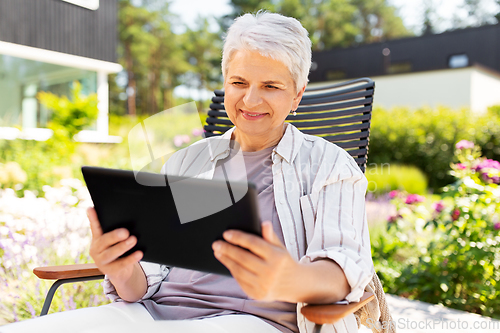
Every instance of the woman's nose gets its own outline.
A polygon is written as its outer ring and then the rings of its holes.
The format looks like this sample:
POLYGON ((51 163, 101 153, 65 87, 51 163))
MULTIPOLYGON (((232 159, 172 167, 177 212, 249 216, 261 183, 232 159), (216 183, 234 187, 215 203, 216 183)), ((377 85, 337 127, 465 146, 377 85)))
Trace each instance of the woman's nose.
POLYGON ((262 99, 260 95, 260 93, 257 87, 249 87, 246 92, 244 98, 243 96, 243 101, 246 107, 250 109, 255 107, 261 104, 262 103, 262 99))

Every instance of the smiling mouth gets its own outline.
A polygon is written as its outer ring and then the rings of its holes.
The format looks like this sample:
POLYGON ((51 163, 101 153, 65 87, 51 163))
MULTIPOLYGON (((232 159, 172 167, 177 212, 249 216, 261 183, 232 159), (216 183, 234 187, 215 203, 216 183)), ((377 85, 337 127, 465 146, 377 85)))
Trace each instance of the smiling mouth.
POLYGON ((255 118, 261 117, 266 115, 268 113, 254 113, 248 112, 241 110, 239 111, 245 116, 255 118))

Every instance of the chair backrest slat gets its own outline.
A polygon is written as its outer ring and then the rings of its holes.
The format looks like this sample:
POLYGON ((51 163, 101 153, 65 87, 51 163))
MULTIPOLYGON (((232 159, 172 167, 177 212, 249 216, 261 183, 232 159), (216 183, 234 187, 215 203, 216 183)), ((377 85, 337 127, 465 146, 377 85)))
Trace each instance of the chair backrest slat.
POLYGON ((370 123, 363 123, 359 124, 344 126, 340 126, 324 128, 310 129, 301 129, 301 131, 307 134, 320 136, 323 135, 334 133, 348 132, 366 130, 364 129, 369 129, 370 125, 370 123))
POLYGON ((309 106, 301 105, 301 108, 296 111, 298 112, 314 112, 328 110, 330 111, 335 110, 341 110, 350 108, 358 106, 362 106, 371 105, 373 101, 371 96, 364 99, 359 99, 352 101, 338 103, 322 104, 315 106, 309 106))
MULTIPOLYGON (((304 133, 320 136, 329 141, 334 143, 343 148, 353 157, 364 173, 368 150, 370 124, 375 83, 370 78, 362 78, 341 83, 307 88, 297 110, 297 116, 290 115, 286 118, 287 122, 291 123, 304 133)), ((220 135, 230 129, 233 125, 224 109, 224 91, 215 89, 207 119, 207 124, 204 128, 206 137, 220 135)))
POLYGON ((320 127, 327 126, 332 126, 336 125, 349 124, 366 121, 370 120, 372 114, 363 114, 358 116, 341 118, 323 119, 315 121, 305 121, 301 122, 293 121, 293 116, 288 116, 287 119, 289 122, 298 128, 320 127))

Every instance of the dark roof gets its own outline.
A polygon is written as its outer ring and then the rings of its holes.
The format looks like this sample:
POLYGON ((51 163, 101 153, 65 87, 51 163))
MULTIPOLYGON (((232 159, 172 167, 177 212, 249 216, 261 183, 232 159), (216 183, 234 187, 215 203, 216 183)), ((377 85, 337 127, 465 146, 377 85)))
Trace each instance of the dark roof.
POLYGON ((329 80, 379 76, 389 74, 427 71, 450 68, 449 61, 453 55, 466 55, 468 60, 464 67, 478 64, 494 70, 500 73, 500 24, 472 28, 462 29, 431 35, 399 39, 347 48, 337 48, 325 51, 313 52, 313 69, 309 76, 310 82, 320 82, 329 80), (382 54, 385 48, 391 51, 387 57, 382 54))
POLYGON ((116 49, 118 40, 117 29, 117 0, 101 0, 98 10, 91 10, 60 0, 0 0, 0 41, 7 42, 75 55, 113 62, 117 61, 116 49))

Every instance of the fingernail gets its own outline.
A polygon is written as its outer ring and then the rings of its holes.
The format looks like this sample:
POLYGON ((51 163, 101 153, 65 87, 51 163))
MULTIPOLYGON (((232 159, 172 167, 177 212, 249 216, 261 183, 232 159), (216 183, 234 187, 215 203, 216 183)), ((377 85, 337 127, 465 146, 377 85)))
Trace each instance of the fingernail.
POLYGON ((134 241, 134 237, 132 236, 130 237, 126 240, 126 244, 129 245, 131 245, 134 241))
POLYGON ((229 240, 229 239, 233 238, 233 234, 234 236, 233 232, 229 231, 227 231, 223 233, 224 238, 225 238, 229 240))
POLYGON ((213 243, 213 247, 212 245, 214 251, 219 251, 221 248, 221 244, 218 242, 213 243))
POLYGON ((122 238, 127 237, 128 233, 126 230, 122 229, 118 231, 118 237, 122 238))

